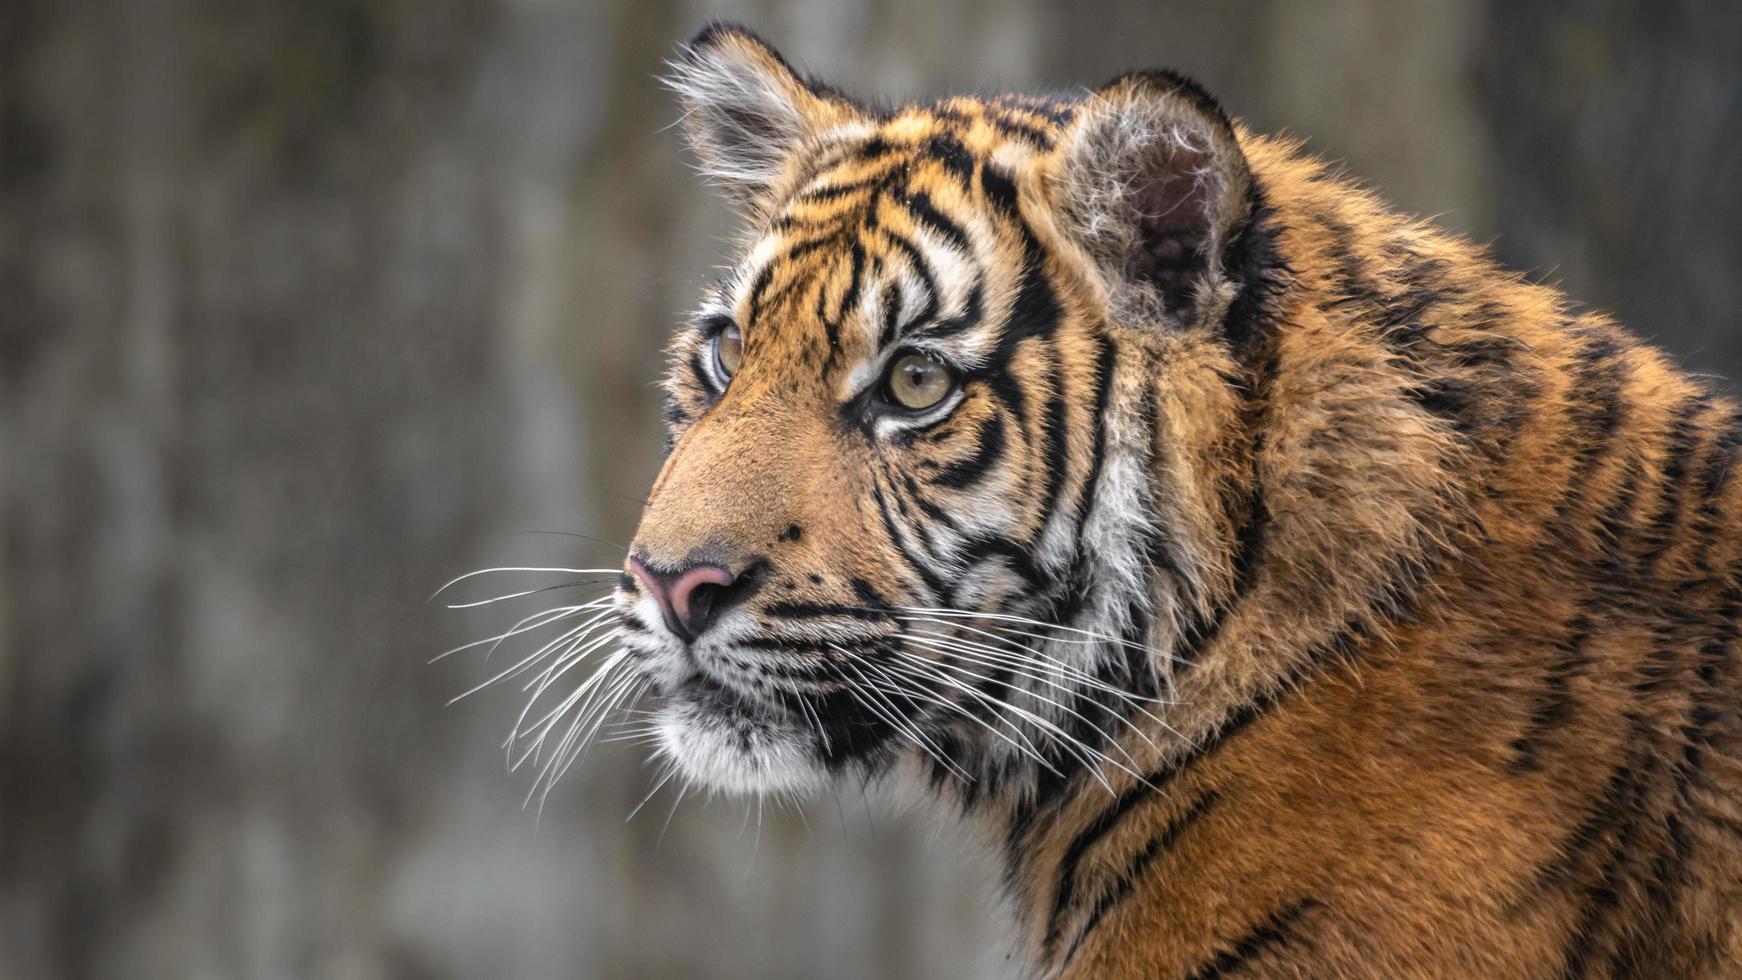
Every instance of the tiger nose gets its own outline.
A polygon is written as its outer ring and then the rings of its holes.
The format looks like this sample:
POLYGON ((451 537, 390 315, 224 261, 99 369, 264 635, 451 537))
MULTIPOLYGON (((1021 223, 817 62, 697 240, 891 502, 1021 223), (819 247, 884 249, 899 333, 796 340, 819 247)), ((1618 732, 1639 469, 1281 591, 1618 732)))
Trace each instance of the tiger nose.
POLYGON ((655 570, 632 555, 628 560, 631 571, 642 583, 658 604, 667 628, 685 642, 692 642, 702 634, 738 595, 732 588, 738 577, 718 564, 692 563, 671 571, 655 570))

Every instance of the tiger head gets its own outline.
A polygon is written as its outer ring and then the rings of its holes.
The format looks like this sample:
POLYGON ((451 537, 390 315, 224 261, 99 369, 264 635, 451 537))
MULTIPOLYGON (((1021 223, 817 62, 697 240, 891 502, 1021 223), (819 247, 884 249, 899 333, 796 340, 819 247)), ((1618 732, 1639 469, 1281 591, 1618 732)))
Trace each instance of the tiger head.
POLYGON ((1241 324, 1262 298, 1254 223, 1261 209, 1235 129, 1212 100, 1188 80, 1163 72, 1126 75, 1078 102, 1024 97, 963 98, 891 109, 871 108, 803 77, 766 44, 739 28, 712 26, 685 47, 668 81, 682 102, 683 125, 705 173, 737 203, 747 230, 736 260, 672 344, 665 417, 669 454, 653 486, 616 595, 625 646, 659 699, 655 724, 660 750, 691 780, 734 792, 800 791, 843 771, 872 776, 905 759, 977 794, 1029 772, 1091 769, 1108 756, 1101 734, 1165 700, 1168 654, 1235 572, 1228 542, 1241 502, 1218 466, 1238 426, 1241 324), (1193 406, 1178 422, 1157 422, 1166 402, 1193 406))

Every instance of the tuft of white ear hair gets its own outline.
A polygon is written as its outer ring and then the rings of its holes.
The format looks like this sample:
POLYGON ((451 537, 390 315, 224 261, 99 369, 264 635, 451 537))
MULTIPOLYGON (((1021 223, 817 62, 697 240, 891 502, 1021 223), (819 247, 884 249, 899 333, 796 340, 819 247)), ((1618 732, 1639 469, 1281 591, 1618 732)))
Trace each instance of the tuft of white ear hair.
POLYGON ((1121 321, 1183 327, 1197 326, 1225 304, 1229 291, 1219 263, 1225 246, 1250 218, 1250 173, 1230 122, 1210 97, 1189 80, 1163 72, 1124 76, 1095 92, 1078 112, 1063 152, 1059 204, 1068 226, 1102 272, 1115 313, 1121 321))
POLYGON ((746 29, 717 23, 705 29, 683 47, 661 82, 676 94, 681 108, 683 129, 706 178, 742 204, 757 206, 780 180, 797 150, 816 132, 843 119, 852 109, 845 101, 805 80, 771 47, 746 29))

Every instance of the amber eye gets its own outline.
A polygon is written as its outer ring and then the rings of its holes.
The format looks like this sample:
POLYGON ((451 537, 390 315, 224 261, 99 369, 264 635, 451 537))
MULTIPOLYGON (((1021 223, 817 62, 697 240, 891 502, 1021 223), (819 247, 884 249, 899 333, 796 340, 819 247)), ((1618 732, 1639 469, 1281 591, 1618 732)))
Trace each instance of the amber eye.
POLYGON ((735 375, 739 367, 742 354, 742 343, 739 329, 735 326, 728 326, 715 336, 713 342, 716 367, 721 378, 728 380, 735 375))
POLYGON ((886 380, 890 400, 906 409, 916 411, 934 407, 949 394, 955 383, 949 368, 938 361, 924 354, 908 353, 896 359, 892 365, 886 380))

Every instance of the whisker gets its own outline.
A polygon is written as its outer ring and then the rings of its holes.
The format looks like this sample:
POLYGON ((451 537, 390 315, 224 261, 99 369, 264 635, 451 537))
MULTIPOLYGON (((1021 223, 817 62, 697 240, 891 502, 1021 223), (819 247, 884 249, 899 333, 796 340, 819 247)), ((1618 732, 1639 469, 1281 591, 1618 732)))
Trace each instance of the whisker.
POLYGON ((1133 702, 1147 702, 1171 706, 1171 701, 1139 695, 1119 688, 1073 665, 1035 649, 972 628, 955 624, 943 624, 984 636, 1003 645, 999 648, 951 634, 927 630, 913 630, 904 635, 935 637, 968 646, 992 656, 1040 669, 1055 671, 1063 677, 1133 702))
MULTIPOLYGON (((868 680, 853 661, 847 660, 845 664, 853 669, 864 687, 882 699, 888 712, 877 712, 907 738, 922 749, 941 766, 959 773, 966 782, 972 780, 952 762, 946 760, 939 749, 913 724, 902 717, 899 711, 886 695, 868 680)), ((870 710, 877 711, 876 707, 867 701, 862 701, 870 710)), ((857 688, 848 687, 849 692, 857 697, 857 688)))
MULTIPOLYGON (((881 668, 875 662, 865 661, 863 665, 873 670, 886 680, 882 686, 873 681, 866 680, 867 685, 873 690, 885 694, 885 701, 889 693, 903 698, 916 707, 915 695, 924 695, 909 689, 911 685, 903 684, 900 680, 881 668)), ((935 753, 928 750, 928 754, 943 767, 965 783, 974 782, 974 777, 939 747, 935 753)), ((918 735, 918 728, 910 723, 909 727, 918 735)), ((929 738, 926 742, 935 746, 929 738)))
MULTIPOLYGON (((997 622, 1010 622, 1031 627, 1073 634, 1084 638, 1077 640, 1066 637, 1055 637, 1025 633, 1019 630, 1006 630, 1015 635, 1023 635, 1052 642, 1089 643, 1110 643, 1125 649, 1132 649, 1151 656, 1162 655, 1145 644, 1136 643, 1124 638, 1060 624, 1055 624, 1007 613, 991 612, 978 612, 922 607, 908 607, 898 606, 893 608, 900 612, 923 614, 958 619, 983 620, 997 622)), ((1183 659, 1170 655, 1163 655, 1172 662, 1185 663, 1183 659)))
MULTIPOLYGON (((644 685, 640 677, 632 673, 615 682, 611 690, 595 708, 583 710, 582 717, 587 717, 587 711, 591 710, 592 720, 586 725, 585 730, 567 751, 567 759, 557 769, 548 781, 541 802, 547 797, 554 787, 571 768, 585 758, 595 743, 597 733, 604 722, 622 702, 632 697, 639 698, 644 685)), ((563 750, 559 747, 559 755, 563 750)))
MULTIPOLYGON (((982 692, 975 692, 980 696, 1002 707, 1038 727, 1085 765, 1088 772, 1107 789, 1109 793, 1113 793, 1111 785, 1101 773, 1094 761, 1095 756, 1122 769, 1126 768, 1113 759, 1086 746, 1051 722, 1033 713, 1002 699, 992 698, 982 692)), ((956 665, 939 664, 897 650, 896 656, 928 667, 934 670, 947 666, 966 676, 993 683, 999 682, 956 665)), ((1141 780, 1143 775, 1132 770, 1125 770, 1141 780)))
POLYGON ((668 765, 664 774, 657 780, 649 791, 635 806, 625 818, 624 823, 629 823, 641 810, 677 773, 676 765, 668 765))
POLYGON ((569 637, 579 634, 584 636, 586 632, 595 629, 609 618, 610 612, 601 613, 582 625, 574 628, 556 639, 542 646, 526 657, 500 672, 448 701, 447 705, 451 705, 488 687, 522 672, 548 656, 569 637))
POLYGON ((662 844, 674 816, 688 792, 690 783, 686 782, 680 783, 677 796, 662 826, 660 834, 656 841, 655 850, 657 851, 662 844))
MULTIPOLYGON (((937 666, 957 671, 967 676, 1002 686, 1018 694, 1025 695, 1052 706, 1081 721, 1110 743, 1129 761, 1135 766, 1136 762, 1119 741, 1086 716, 1057 700, 1011 683, 970 671, 958 664, 939 662, 937 666)), ((1156 749, 1161 748, 1124 716, 1119 715, 1104 705, 1100 705, 1156 749)), ((1115 765, 1120 764, 1104 753, 1094 749, 1074 738, 1072 740, 1084 749, 1115 765)), ((1139 775, 1135 770, 1125 769, 1134 775, 1139 775)), ((1063 729, 1055 729, 1063 734, 1063 729)))
POLYGON ((544 566, 500 566, 474 570, 455 577, 444 584, 428 597, 431 601, 456 584, 481 575, 514 572, 541 573, 561 573, 579 575, 619 576, 622 570, 595 568, 585 569, 544 566))
MULTIPOLYGON (((549 669, 532 683, 537 683, 537 688, 527 699, 511 730, 507 744, 511 746, 518 737, 527 715, 542 697, 543 693, 559 678, 598 649, 617 639, 619 634, 615 632, 587 641, 583 647, 574 649, 574 653, 566 653, 552 667, 561 665, 561 669, 553 672, 549 669)), ((552 715, 547 714, 531 725, 530 729, 539 729, 552 715)))
MULTIPOLYGON (((627 653, 620 651, 605 660, 582 686, 581 691, 591 690, 595 694, 589 695, 588 705, 578 711, 553 752, 540 769, 525 802, 529 804, 534 793, 538 794, 540 811, 559 778, 579 755, 578 748, 584 747, 583 732, 593 705, 593 698, 602 687, 603 680, 618 666, 626 660, 627 653), (540 794, 538 787, 542 784, 544 788, 540 794)), ((608 713, 610 705, 623 696, 621 692, 628 689, 619 683, 603 700, 596 703, 605 705, 608 713)))
POLYGON ((499 645, 508 638, 535 630, 573 616, 581 615, 593 608, 597 608, 600 603, 594 602, 581 605, 558 607, 531 614, 518 621, 505 632, 457 646, 432 657, 427 663, 433 664, 454 654, 488 644, 499 645))
MULTIPOLYGON (((445 603, 445 608, 453 610, 468 609, 552 591, 599 583, 607 580, 599 578, 583 579, 509 593, 463 603, 445 603)), ((612 597, 601 597, 608 599, 612 597)))
MULTIPOLYGON (((936 641, 912 639, 909 641, 995 669, 1006 669, 1019 676, 1025 677, 1073 696, 1081 696, 1078 690, 1031 671, 1022 666, 985 656, 968 648, 963 648, 944 641, 936 641)), ((1122 723, 1153 748, 1161 750, 1147 733, 1130 721, 1127 716, 1094 698, 1085 699, 1122 723)), ((1062 709, 1075 714, 1071 709, 1032 692, 1026 692, 1033 696, 1057 705, 1062 709)), ((1105 690, 1114 695, 1123 695, 1118 689, 1108 686, 1105 690)), ((1015 690, 1024 690, 1013 685, 1006 685, 1015 690)))
MULTIPOLYGON (((611 671, 623 662, 626 655, 620 651, 606 658, 558 707, 532 726, 524 740, 530 739, 530 748, 508 766, 512 772, 530 757, 537 759, 544 743, 557 722, 579 704, 574 724, 579 725, 595 704, 611 671)), ((511 756, 517 732, 512 732, 506 746, 511 756)), ((564 742, 573 731, 572 725, 570 732, 565 733, 564 742)), ((563 745, 559 741, 559 751, 563 745)))
POLYGON ((936 642, 951 644, 951 650, 964 654, 971 652, 983 661, 1014 669, 1021 669, 1027 676, 1057 686, 1055 682, 1042 674, 1056 668, 1061 677, 1093 690, 1116 698, 1154 723, 1185 739, 1183 735, 1144 706, 1145 702, 1169 706, 1175 702, 1137 695, 1031 649, 1008 641, 1002 641, 1010 650, 997 649, 969 639, 926 631, 916 631, 909 636, 937 637, 936 642))
POLYGON ((1042 756, 1027 737, 997 710, 1000 703, 988 698, 952 677, 929 669, 925 661, 917 661, 928 668, 920 672, 894 664, 885 665, 890 669, 924 679, 928 674, 934 680, 961 691, 971 697, 993 708, 995 717, 1011 727, 1011 734, 1007 735, 996 727, 958 704, 942 699, 937 699, 939 703, 976 722, 1056 776, 1062 776, 1058 769, 1042 756))

